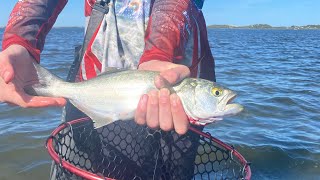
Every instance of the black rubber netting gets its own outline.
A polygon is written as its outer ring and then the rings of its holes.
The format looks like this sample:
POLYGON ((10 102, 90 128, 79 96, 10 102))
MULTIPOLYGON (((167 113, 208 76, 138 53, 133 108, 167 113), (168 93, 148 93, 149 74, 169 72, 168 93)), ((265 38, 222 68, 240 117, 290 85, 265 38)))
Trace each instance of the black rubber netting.
MULTIPOLYGON (((157 130, 153 130, 143 126, 138 126, 132 121, 117 121, 111 124, 95 130, 91 121, 84 121, 84 122, 73 124, 69 124, 55 136, 49 138, 53 138, 53 146, 61 161, 66 161, 81 169, 103 177, 128 180, 133 179, 161 179, 165 180, 172 179, 242 179, 247 176, 244 170, 244 166, 238 158, 233 155, 231 151, 220 145, 208 138, 198 134, 190 130, 183 136, 178 135, 174 131, 168 132, 157 130)), ((84 179, 70 172, 59 163, 55 163, 55 179, 59 180, 72 179, 84 179)))

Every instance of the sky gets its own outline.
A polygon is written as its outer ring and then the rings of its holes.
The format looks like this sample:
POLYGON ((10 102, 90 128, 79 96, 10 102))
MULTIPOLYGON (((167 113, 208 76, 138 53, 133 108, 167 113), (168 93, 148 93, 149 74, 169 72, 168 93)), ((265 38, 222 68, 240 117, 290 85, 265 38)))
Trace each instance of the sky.
MULTIPOLYGON (((238 25, 267 24, 274 26, 308 25, 309 24, 320 24, 320 0, 205 0, 203 11, 207 25, 218 24, 238 25)), ((67 26, 84 26, 84 11, 83 13, 84 0, 70 0, 60 15, 55 25, 56 27, 67 26)), ((0 4, 0 28, 6 25, 9 15, 13 7, 17 0, 3 0, 0 4)))

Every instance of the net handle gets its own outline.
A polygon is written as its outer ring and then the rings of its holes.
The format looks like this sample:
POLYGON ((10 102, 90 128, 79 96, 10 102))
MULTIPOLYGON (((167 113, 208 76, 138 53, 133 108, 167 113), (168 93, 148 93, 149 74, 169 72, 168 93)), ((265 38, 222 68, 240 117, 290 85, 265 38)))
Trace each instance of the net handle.
POLYGON ((237 157, 240 161, 243 166, 244 164, 244 171, 246 172, 246 176, 243 178, 246 180, 250 180, 251 178, 251 172, 250 163, 246 161, 244 157, 237 151, 232 147, 224 143, 218 139, 213 137, 212 137, 210 133, 205 133, 191 126, 190 125, 189 130, 190 130, 197 134, 202 135, 202 136, 207 138, 213 141, 223 147, 230 151, 232 154, 233 155, 237 157))
MULTIPOLYGON (((104 177, 102 177, 87 171, 81 169, 76 167, 64 160, 60 158, 53 148, 53 139, 52 137, 56 136, 59 132, 68 126, 67 124, 62 124, 52 132, 51 136, 48 139, 46 143, 46 146, 49 154, 54 161, 65 169, 69 171, 78 176, 82 177, 86 179, 95 180, 113 180, 115 179, 104 177)), ((68 122, 69 125, 82 122, 90 120, 90 118, 86 117, 85 118, 81 118, 70 122, 68 122)))

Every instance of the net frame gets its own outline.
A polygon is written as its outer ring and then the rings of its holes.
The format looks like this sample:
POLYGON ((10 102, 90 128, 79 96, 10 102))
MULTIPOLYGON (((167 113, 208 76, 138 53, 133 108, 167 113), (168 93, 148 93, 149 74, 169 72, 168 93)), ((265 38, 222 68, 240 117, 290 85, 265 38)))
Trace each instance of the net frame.
MULTIPOLYGON (((59 154, 55 151, 54 144, 54 140, 58 141, 57 140, 55 136, 60 132, 64 130, 65 128, 70 127, 70 128, 72 132, 72 128, 71 125, 87 121, 91 121, 91 119, 87 117, 83 118, 76 119, 72 121, 63 123, 56 128, 47 139, 46 142, 46 148, 53 161, 61 167, 77 176, 90 180, 115 180, 112 178, 106 177, 96 174, 93 173, 80 168, 68 162, 59 156, 59 154)), ((224 148, 229 151, 230 151, 230 154, 232 161, 235 156, 238 160, 239 160, 241 165, 243 166, 242 170, 242 174, 246 175, 240 179, 249 180, 251 179, 251 171, 250 164, 234 147, 227 144, 214 137, 209 133, 208 132, 206 133, 195 128, 191 126, 190 125, 189 130, 201 136, 210 140, 224 148)))

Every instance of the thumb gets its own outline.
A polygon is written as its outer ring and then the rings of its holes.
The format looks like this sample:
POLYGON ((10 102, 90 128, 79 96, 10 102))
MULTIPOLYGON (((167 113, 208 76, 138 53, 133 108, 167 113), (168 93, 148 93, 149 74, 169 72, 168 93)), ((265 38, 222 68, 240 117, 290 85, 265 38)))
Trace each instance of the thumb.
POLYGON ((190 76, 190 71, 188 67, 184 66, 178 66, 161 72, 155 79, 155 84, 157 88, 163 88, 177 84, 185 78, 189 76, 190 76))
POLYGON ((14 70, 11 63, 9 62, 11 61, 2 61, 0 65, 0 75, 3 80, 8 84, 10 82, 11 82, 14 77, 14 70))

